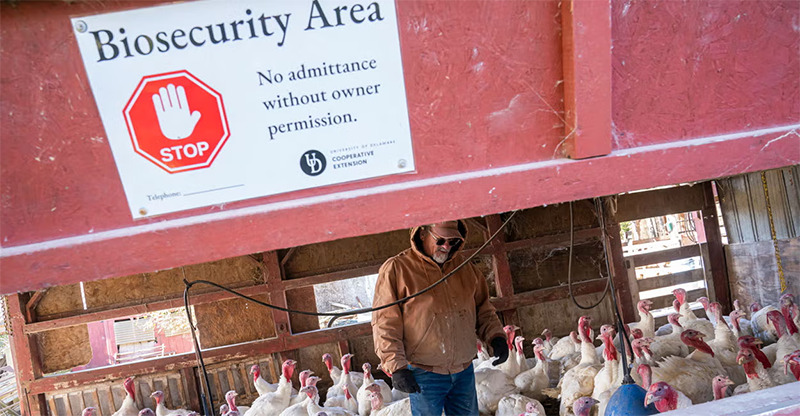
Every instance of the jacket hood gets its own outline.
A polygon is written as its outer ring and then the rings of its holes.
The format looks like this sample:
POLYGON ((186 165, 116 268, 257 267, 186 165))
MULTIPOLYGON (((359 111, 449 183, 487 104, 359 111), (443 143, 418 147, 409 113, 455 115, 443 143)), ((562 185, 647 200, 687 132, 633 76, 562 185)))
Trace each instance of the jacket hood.
MULTIPOLYGON (((420 234, 421 228, 426 225, 421 226, 417 226, 411 229, 410 234, 410 241, 412 250, 418 255, 422 257, 434 261, 430 257, 425 254, 422 248, 422 243, 420 234)), ((461 220, 457 220, 458 229, 462 236, 465 243, 460 245, 450 256, 447 261, 450 261, 465 245, 467 238, 467 228, 465 223, 461 220)))

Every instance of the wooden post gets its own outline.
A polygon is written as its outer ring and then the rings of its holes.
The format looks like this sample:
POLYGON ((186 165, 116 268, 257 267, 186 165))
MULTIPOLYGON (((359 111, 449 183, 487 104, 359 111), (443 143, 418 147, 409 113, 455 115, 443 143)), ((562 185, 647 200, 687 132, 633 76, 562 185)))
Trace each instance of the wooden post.
POLYGON ((731 298, 726 263, 725 265, 724 253, 716 207, 714 195, 711 180, 702 184, 704 193, 704 206, 702 210, 703 222, 704 229, 706 236, 710 270, 712 275, 715 296, 718 303, 722 306, 723 314, 728 314, 731 310, 731 298))
POLYGON ((188 367, 180 370, 181 377, 186 388, 186 395, 187 403, 190 409, 198 412, 202 410, 202 404, 201 406, 197 385, 196 368, 188 368, 188 367))
MULTIPOLYGON (((506 236, 504 230, 494 239, 490 245, 494 254, 493 268, 496 286, 497 297, 509 297, 514 296, 513 283, 505 245, 506 236)), ((487 226, 487 238, 494 234, 502 225, 503 221, 498 214, 486 216, 487 226)), ((516 308, 500 311, 506 325, 510 324, 519 326, 519 320, 516 308)))
POLYGON ((37 366, 39 359, 33 355, 39 350, 32 348, 35 335, 26 335, 24 331, 25 321, 26 303, 21 301, 19 294, 13 294, 6 297, 11 332, 10 343, 16 377, 22 415, 27 416, 38 416, 47 414, 47 405, 43 394, 28 395, 27 393, 30 389, 30 385, 37 377, 41 377, 41 368, 37 366))
MULTIPOLYGON (((622 248, 619 222, 617 221, 615 212, 611 211, 607 206, 604 206, 604 216, 606 239, 606 248, 608 252, 610 270, 608 271, 613 281, 617 297, 617 301, 623 321, 627 323, 636 322, 637 318, 633 304, 633 298, 631 294, 630 284, 628 276, 628 271, 625 265, 622 248)), ((604 198, 601 203, 605 203, 609 200, 604 198)))

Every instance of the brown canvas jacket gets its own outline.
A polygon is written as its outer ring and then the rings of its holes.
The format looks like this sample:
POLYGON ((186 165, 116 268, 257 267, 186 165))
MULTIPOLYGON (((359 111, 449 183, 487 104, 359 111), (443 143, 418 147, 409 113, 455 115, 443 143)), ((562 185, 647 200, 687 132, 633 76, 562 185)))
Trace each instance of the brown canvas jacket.
MULTIPOLYGON (((470 262, 437 287, 400 305, 373 312, 372 327, 375 350, 385 370, 391 373, 410 364, 419 368, 441 374, 457 373, 467 368, 476 354, 476 342, 477 336, 488 345, 490 340, 498 336, 503 337, 502 327, 494 307, 490 304, 487 284, 484 277, 470 262)), ((458 251, 441 267, 422 252, 418 226, 411 231, 411 247, 386 261, 380 268, 373 301, 375 307, 386 304, 417 292, 429 286, 454 269, 466 259, 458 251)), ((466 237, 466 226, 459 220, 459 230, 466 237)))

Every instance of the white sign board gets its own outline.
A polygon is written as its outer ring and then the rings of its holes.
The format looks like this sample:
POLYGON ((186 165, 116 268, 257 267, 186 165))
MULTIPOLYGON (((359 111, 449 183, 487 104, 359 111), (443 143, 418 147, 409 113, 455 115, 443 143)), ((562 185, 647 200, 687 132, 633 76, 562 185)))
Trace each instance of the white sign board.
POLYGON ((74 18, 72 23, 92 89, 134 219, 296 190, 414 171, 414 167, 395 7, 393 0, 292 0, 280 1, 246 0, 238 1, 200 1, 74 18))

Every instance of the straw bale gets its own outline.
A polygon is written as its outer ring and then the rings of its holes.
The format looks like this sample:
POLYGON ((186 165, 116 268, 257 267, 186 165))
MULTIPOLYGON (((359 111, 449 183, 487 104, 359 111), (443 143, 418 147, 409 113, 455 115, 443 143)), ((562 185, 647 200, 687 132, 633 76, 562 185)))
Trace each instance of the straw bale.
POLYGON ((38 317, 45 317, 51 315, 73 312, 83 312, 83 305, 81 297, 81 290, 79 284, 70 284, 72 285, 56 286, 48 288, 44 293, 35 310, 38 317))
POLYGON ((40 357, 42 365, 42 371, 46 374, 70 369, 74 367, 87 364, 92 359, 92 353, 89 340, 88 326, 84 324, 75 326, 47 331, 37 334, 40 357))
MULTIPOLYGON (((239 298, 194 306, 197 319, 197 324, 199 331, 199 339, 202 349, 276 337, 276 333, 271 311, 266 308, 244 299, 239 298)), ((253 296, 260 301, 269 302, 268 295, 253 296)))
MULTIPOLYGON (((87 304, 90 309, 95 308, 125 305, 181 296, 184 290, 183 279, 192 280, 206 280, 231 287, 245 286, 263 282, 262 271, 253 260, 245 257, 235 257, 218 261, 188 266, 151 273, 147 273, 89 282, 85 283, 87 304)), ((218 289, 205 285, 194 286, 191 293, 196 294, 211 291, 218 289)))

